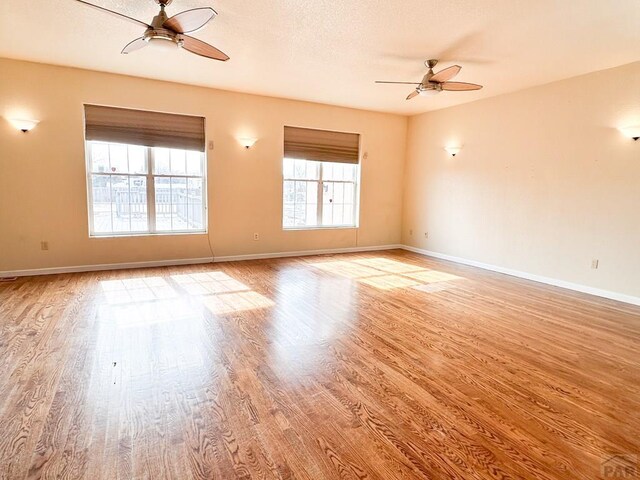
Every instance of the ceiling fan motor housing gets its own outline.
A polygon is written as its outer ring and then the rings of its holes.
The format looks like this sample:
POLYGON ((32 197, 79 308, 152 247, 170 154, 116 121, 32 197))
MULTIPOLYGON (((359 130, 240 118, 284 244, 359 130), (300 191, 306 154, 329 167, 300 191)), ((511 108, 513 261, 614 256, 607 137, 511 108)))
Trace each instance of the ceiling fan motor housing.
POLYGON ((163 40, 170 41, 179 46, 183 45, 184 41, 181 36, 172 30, 162 27, 167 20, 169 18, 164 10, 164 6, 169 4, 172 0, 154 0, 161 5, 161 11, 153 19, 150 27, 145 32, 143 36, 146 42, 153 40, 163 40))

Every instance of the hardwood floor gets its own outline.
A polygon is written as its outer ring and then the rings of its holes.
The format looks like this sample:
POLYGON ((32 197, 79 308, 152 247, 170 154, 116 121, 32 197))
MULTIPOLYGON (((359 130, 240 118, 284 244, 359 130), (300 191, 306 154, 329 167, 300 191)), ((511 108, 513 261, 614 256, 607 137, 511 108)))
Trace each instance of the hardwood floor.
POLYGON ((582 479, 605 478, 620 463, 630 470, 640 454, 640 308, 400 251, 22 278, 0 286, 0 478, 175 479, 291 478, 300 479, 437 479, 468 478, 582 479))

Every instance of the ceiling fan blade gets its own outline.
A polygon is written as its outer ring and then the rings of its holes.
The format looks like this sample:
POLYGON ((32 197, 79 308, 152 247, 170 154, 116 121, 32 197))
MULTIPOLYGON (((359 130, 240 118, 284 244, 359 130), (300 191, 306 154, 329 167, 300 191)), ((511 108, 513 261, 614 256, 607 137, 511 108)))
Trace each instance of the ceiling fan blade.
POLYGON ((168 19, 164 22, 163 27, 170 29, 178 33, 191 33, 203 27, 217 15, 217 13, 212 7, 205 7, 201 8, 197 8, 185 11, 177 14, 168 19))
POLYGON ((452 66, 440 71, 432 76, 428 81, 441 83, 449 80, 457 75, 460 71, 462 67, 457 65, 452 66))
POLYGON ((420 94, 418 90, 415 90, 407 96, 406 100, 409 100, 420 94))
POLYGON ((186 35, 182 35, 183 41, 183 48, 195 54, 205 57, 221 61, 225 61, 230 60, 228 56, 218 49, 196 38, 186 35))
POLYGON ((375 81, 375 83, 382 84, 403 84, 418 85, 421 83, 419 82, 405 82, 387 81, 375 81))
POLYGON ((145 42, 144 36, 140 38, 136 39, 126 45, 121 52, 123 54, 127 54, 140 49, 143 48, 149 44, 146 40, 145 42))
POLYGON ((441 84, 443 90, 454 91, 465 91, 478 90, 484 87, 480 85, 470 83, 460 82, 446 82, 441 84))
POLYGON ((129 20, 147 28, 150 26, 146 23, 141 21, 134 18, 108 9, 88 2, 83 0, 75 0, 78 2, 100 10, 110 13, 129 20))

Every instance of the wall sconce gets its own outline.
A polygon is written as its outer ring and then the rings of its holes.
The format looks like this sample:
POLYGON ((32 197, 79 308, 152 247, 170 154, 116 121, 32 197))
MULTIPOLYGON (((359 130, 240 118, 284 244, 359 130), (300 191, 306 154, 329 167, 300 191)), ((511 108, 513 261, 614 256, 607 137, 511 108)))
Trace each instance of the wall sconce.
POLYGON ((7 119, 16 129, 21 130, 24 134, 32 129, 40 122, 36 120, 16 119, 7 119))
POLYGON ((448 152, 450 156, 454 157, 461 151, 462 147, 460 146, 448 146, 444 149, 448 152))
POLYGON ((239 143, 246 149, 250 148, 256 143, 257 139, 253 138, 242 138, 238 139, 239 143))
POLYGON ((640 137, 640 125, 635 125, 637 126, 633 126, 620 128, 620 131, 626 136, 633 139, 635 141, 637 141, 640 137))

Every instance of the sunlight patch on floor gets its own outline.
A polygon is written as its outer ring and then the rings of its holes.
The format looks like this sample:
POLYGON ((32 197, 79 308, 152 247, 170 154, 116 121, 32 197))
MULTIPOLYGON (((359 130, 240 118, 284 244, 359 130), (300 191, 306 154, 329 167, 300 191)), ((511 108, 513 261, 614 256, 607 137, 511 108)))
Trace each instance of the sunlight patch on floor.
POLYGON ((180 285, 181 288, 191 295, 202 295, 241 291, 248 291, 250 288, 221 271, 207 272, 194 274, 176 275, 172 275, 170 278, 180 285))
POLYGON ((179 296, 195 296, 212 314, 225 314, 273 306, 274 302, 254 291, 250 287, 221 271, 171 275, 170 279, 177 284, 177 288, 161 277, 144 277, 101 281, 100 284, 107 303, 114 308, 110 312, 119 324, 133 326, 171 321, 183 317, 180 312, 189 312, 193 316, 193 309, 186 300, 180 301, 179 296))
MULTIPOLYGON (((348 261, 344 260, 314 263, 312 266, 321 270, 355 280, 361 283, 383 290, 389 290, 403 288, 411 288, 428 293, 440 291, 446 289, 430 289, 425 287, 429 285, 444 282, 452 282, 464 278, 452 274, 384 258, 367 258, 358 260, 348 261)), ((452 287, 449 283, 447 288, 452 287)))
POLYGON ((199 295, 204 306, 213 314, 225 314, 274 306, 274 302, 254 291, 246 285, 221 271, 191 274, 179 275, 172 275, 171 279, 178 283, 182 289, 191 295, 199 295))
POLYGON ((411 272, 421 272, 425 270, 423 267, 418 266, 397 261, 384 258, 367 258, 369 259, 354 260, 353 263, 370 267, 384 272, 404 274, 411 272))
POLYGON ((118 280, 108 280, 100 281, 100 285, 107 302, 112 305, 156 300, 161 299, 174 298, 179 295, 172 286, 164 279, 160 277, 140 277, 118 280))
POLYGON ((381 273, 379 270, 348 261, 333 261, 331 262, 324 262, 312 264, 315 267, 344 277, 357 279, 369 276, 379 275, 381 273))
POLYGON ((274 305, 274 302, 254 291, 249 290, 245 291, 202 296, 202 301, 206 308, 214 314, 224 314, 270 307, 274 305))

